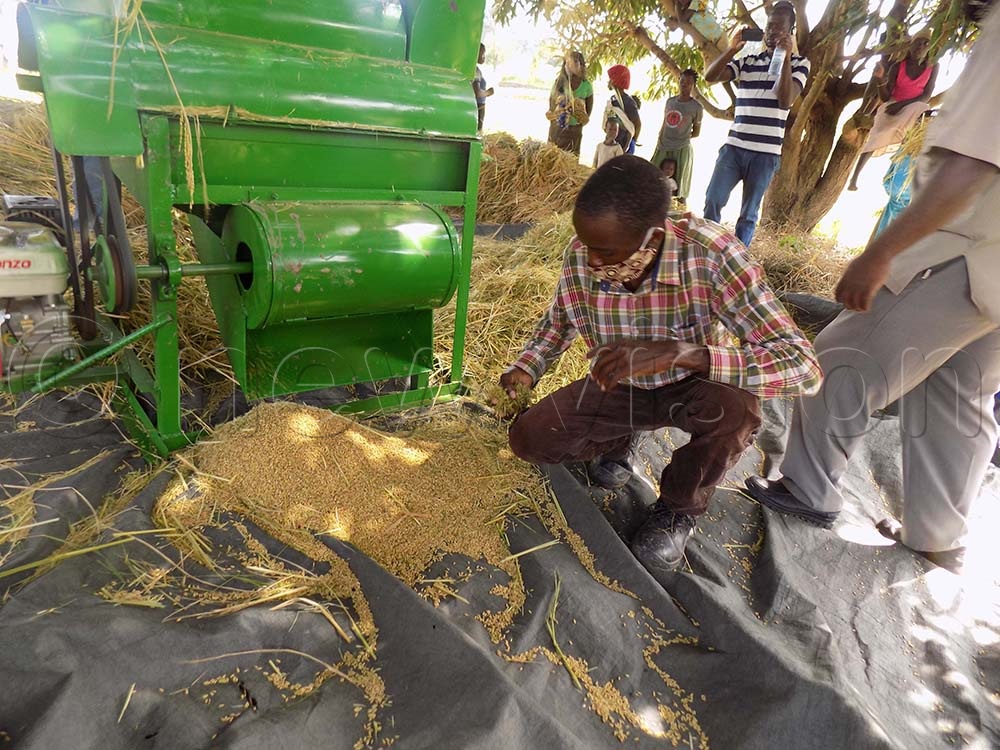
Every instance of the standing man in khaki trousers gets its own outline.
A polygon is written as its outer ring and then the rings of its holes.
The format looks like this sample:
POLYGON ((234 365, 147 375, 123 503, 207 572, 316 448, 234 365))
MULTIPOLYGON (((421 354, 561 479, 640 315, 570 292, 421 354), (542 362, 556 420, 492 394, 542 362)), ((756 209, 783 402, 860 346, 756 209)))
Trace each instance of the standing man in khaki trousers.
POLYGON ((915 198, 907 209, 849 265, 837 289, 837 297, 847 308, 814 342, 826 378, 819 394, 798 398, 780 480, 772 483, 753 476, 746 483, 751 496, 763 505, 822 526, 832 526, 844 501, 837 485, 868 428, 870 414, 901 397, 901 419, 904 503, 902 525, 888 519, 878 524, 879 530, 936 564, 956 571, 961 568, 968 512, 978 494, 997 441, 997 425, 993 415, 993 394, 1000 390, 1000 140, 995 103, 1000 99, 1000 14, 985 2, 966 3, 969 16, 981 23, 980 34, 963 73, 945 101, 940 117, 933 123, 917 170, 915 198))

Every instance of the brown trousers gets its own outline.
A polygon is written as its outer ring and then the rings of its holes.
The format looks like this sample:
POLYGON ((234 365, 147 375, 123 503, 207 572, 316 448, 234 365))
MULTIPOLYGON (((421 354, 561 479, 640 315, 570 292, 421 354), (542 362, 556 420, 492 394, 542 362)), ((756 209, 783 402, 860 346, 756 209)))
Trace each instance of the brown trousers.
POLYGON ((604 393, 590 377, 575 382, 548 396, 522 414, 510 428, 509 438, 512 451, 523 460, 538 464, 555 464, 573 460, 586 461, 600 456, 624 458, 636 433, 671 426, 692 434, 690 442, 675 451, 661 475, 659 500, 676 512, 692 515, 704 514, 716 486, 752 442, 761 423, 759 400, 749 392, 695 376, 652 390, 621 385, 604 393))

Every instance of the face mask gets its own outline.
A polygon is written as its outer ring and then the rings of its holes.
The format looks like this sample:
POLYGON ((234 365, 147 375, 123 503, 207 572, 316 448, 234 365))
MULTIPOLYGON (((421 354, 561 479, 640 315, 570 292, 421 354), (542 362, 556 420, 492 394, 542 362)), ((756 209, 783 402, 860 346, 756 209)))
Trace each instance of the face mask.
POLYGON ((616 281, 622 284, 631 283, 642 277, 649 265, 656 256, 660 248, 654 245, 648 246, 650 240, 659 227, 650 227, 639 249, 627 258, 619 263, 594 267, 589 267, 590 272, 598 279, 602 281, 616 281))

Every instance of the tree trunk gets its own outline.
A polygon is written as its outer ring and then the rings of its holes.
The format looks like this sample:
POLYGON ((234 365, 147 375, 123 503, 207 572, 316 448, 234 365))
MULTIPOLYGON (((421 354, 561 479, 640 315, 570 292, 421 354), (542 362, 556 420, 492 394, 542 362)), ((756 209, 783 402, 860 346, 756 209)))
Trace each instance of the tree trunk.
POLYGON ((802 129, 798 128, 799 123, 788 125, 788 135, 801 134, 801 140, 788 142, 787 136, 780 167, 767 194, 763 208, 763 222, 778 229, 795 233, 809 233, 833 206, 843 191, 872 123, 872 116, 865 114, 865 101, 861 102, 857 113, 845 123, 841 136, 837 138, 838 123, 845 109, 858 99, 841 91, 841 82, 835 79, 828 82, 807 113, 799 114, 807 119, 802 129))
MULTIPOLYGON (((831 2, 820 22, 806 40, 803 51, 813 61, 812 78, 801 104, 790 116, 779 169, 766 196, 762 214, 764 222, 780 230, 796 233, 810 233, 841 195, 871 127, 877 98, 873 87, 854 83, 853 62, 850 66, 846 76, 840 66, 844 55, 844 36, 833 31, 841 27, 845 16, 853 7, 851 2, 831 2), (854 102, 859 102, 858 111, 846 122, 838 140, 837 127, 844 110, 854 102), (827 40, 817 46, 815 40, 827 40)), ((898 24, 905 16, 913 0, 895 0, 886 20, 894 19, 898 24)))

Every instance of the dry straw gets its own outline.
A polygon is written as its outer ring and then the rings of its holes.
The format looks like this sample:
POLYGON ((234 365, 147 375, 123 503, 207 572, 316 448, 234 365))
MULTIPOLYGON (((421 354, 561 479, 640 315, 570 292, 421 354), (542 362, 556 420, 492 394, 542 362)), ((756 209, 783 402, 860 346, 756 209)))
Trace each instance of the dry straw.
POLYGON ((844 269, 853 256, 852 252, 839 248, 834 240, 815 235, 793 235, 777 233, 767 226, 760 226, 749 252, 763 267, 772 290, 778 293, 803 293, 831 299, 844 269))
POLYGON ((482 223, 528 223, 543 220, 571 208, 577 193, 593 170, 579 163, 577 157, 551 144, 528 140, 518 143, 508 133, 486 135, 483 145, 484 150, 479 182, 477 213, 477 220, 482 223))
MULTIPOLYGON (((551 304, 560 271, 564 232, 555 232, 544 242, 529 241, 528 237, 518 243, 478 240, 474 257, 467 320, 464 373, 476 397, 487 401, 482 390, 495 384, 504 370, 513 362, 551 304)), ((581 341, 574 344, 552 367, 534 391, 537 398, 586 375, 590 366, 584 355, 586 348, 581 341)), ((437 330, 436 347, 443 367, 450 365, 450 344, 454 321, 454 305, 437 311, 437 330)))

